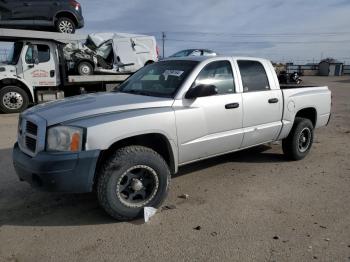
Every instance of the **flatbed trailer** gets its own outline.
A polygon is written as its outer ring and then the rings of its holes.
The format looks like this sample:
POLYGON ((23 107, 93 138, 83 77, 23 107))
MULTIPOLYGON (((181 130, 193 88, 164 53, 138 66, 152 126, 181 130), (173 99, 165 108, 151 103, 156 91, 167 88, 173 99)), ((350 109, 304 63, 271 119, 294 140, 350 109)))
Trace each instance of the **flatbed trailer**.
POLYGON ((87 35, 76 35, 48 32, 11 29, 0 29, 0 42, 13 42, 13 46, 9 59, 0 65, 0 111, 7 113, 21 112, 31 105, 89 92, 109 91, 121 83, 130 76, 130 74, 96 75, 85 76, 73 75, 64 56, 63 51, 64 46, 69 43, 84 41, 87 35))

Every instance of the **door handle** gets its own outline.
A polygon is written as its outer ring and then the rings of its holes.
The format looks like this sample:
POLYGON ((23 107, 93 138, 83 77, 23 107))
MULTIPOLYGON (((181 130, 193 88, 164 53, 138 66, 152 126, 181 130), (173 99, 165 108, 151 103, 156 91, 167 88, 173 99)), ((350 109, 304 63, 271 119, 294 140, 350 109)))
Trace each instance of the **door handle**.
POLYGON ((34 64, 29 64, 28 67, 29 69, 34 68, 34 64))
POLYGON ((234 109, 239 107, 239 103, 229 103, 231 104, 226 104, 225 107, 225 109, 234 109))
POLYGON ((54 77, 55 75, 55 70, 51 70, 50 73, 50 77, 54 77))
POLYGON ((22 4, 25 6, 30 6, 31 4, 26 2, 22 4))
POLYGON ((270 103, 278 103, 279 99, 278 101, 278 98, 271 98, 267 101, 270 103))

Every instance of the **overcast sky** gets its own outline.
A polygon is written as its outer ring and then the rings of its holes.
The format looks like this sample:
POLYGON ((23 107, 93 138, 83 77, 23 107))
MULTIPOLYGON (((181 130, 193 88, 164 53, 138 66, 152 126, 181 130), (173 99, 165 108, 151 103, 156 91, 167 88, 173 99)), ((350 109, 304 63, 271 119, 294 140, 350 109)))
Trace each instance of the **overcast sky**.
POLYGON ((80 32, 96 32, 107 31, 151 34, 157 36, 159 48, 161 47, 160 32, 165 31, 167 36, 165 47, 166 55, 170 55, 176 51, 188 48, 210 48, 222 54, 261 56, 277 60, 318 60, 322 57, 335 57, 339 59, 350 61, 350 0, 291 0, 287 1, 277 0, 178 0, 174 1, 162 0, 80 0, 85 15, 86 27, 80 32))

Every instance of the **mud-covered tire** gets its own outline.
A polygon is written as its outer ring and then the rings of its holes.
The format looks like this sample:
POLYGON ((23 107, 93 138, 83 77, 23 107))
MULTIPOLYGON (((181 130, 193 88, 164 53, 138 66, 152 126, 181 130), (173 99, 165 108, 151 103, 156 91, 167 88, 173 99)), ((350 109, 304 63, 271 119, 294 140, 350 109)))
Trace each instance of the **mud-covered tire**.
POLYGON ((59 17, 56 23, 56 31, 60 33, 74 34, 76 30, 76 26, 74 22, 70 18, 64 17, 59 17))
POLYGON ((77 66, 77 73, 80 75, 86 76, 87 75, 93 75, 94 69, 92 64, 88 62, 84 61, 80 62, 77 66))
POLYGON ((291 130, 287 138, 282 141, 282 148, 285 155, 289 160, 300 160, 304 158, 309 152, 312 146, 314 135, 314 128, 312 122, 308 119, 297 117, 291 130))
POLYGON ((25 90, 17 86, 6 86, 0 89, 0 112, 5 113, 19 113, 23 111, 28 108, 30 101, 28 95, 25 90))
MULTIPOLYGON (((108 158, 102 165, 97 178, 97 195, 100 206, 111 216, 117 220, 124 221, 135 219, 143 215, 143 210, 144 206, 158 208, 167 196, 170 179, 170 171, 168 166, 164 159, 156 152, 149 148, 141 146, 128 146, 117 150, 110 158, 108 158), (125 196, 121 192, 121 183, 129 170, 133 169, 136 170, 136 167, 144 167, 152 171, 152 176, 156 174, 153 180, 157 180, 158 183, 151 191, 149 200, 138 204, 129 203, 125 196)), ((131 186, 127 187, 132 191, 131 186)), ((130 182, 129 178, 126 179, 130 182)))

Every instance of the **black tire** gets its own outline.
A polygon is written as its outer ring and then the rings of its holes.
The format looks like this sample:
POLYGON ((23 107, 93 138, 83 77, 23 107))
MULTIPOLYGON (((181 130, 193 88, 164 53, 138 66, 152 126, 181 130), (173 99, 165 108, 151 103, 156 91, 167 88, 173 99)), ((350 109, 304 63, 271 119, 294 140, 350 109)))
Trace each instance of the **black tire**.
POLYGON ((285 155, 288 159, 293 160, 300 160, 304 158, 309 152, 312 146, 314 134, 314 128, 312 122, 308 119, 297 117, 296 116, 294 124, 291 131, 287 138, 282 141, 282 148, 285 155))
MULTIPOLYGON (((161 205, 167 195, 170 181, 170 171, 168 166, 164 159, 156 152, 149 148, 141 146, 128 146, 117 150, 102 166, 97 182, 97 195, 100 205, 109 215, 118 220, 123 221, 131 220, 139 217, 143 215, 143 207, 147 206, 157 208, 161 205), (128 198, 133 194, 138 194, 130 185, 134 182, 134 178, 130 179, 126 174, 133 174, 127 170, 138 170, 134 167, 140 167, 141 173, 146 170, 141 168, 146 167, 154 171, 152 179, 157 180, 152 189, 149 197, 142 202, 129 203, 134 200, 128 198), (124 182, 124 190, 121 185, 125 177, 128 182, 124 182), (123 190, 133 191, 130 194, 121 192, 123 190)), ((142 178, 138 181, 143 181, 142 178)), ((151 189, 150 185, 148 189, 151 189)))
POLYGON ((0 111, 4 113, 19 113, 23 111, 28 108, 30 101, 28 95, 25 90, 17 86, 6 86, 1 89, 0 90, 0 111))
POLYGON ((74 22, 69 18, 65 17, 59 17, 56 23, 56 31, 61 33, 74 34, 76 30, 76 26, 74 22))
POLYGON ((84 61, 82 62, 80 62, 77 67, 77 71, 79 75, 92 75, 94 71, 93 65, 91 63, 84 61))

